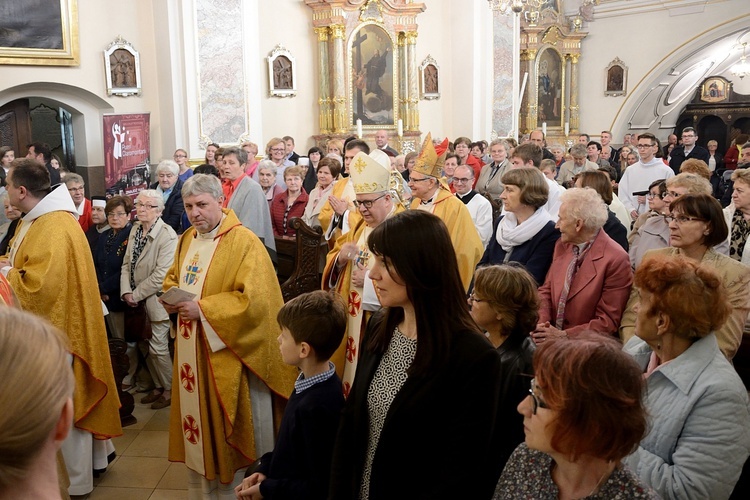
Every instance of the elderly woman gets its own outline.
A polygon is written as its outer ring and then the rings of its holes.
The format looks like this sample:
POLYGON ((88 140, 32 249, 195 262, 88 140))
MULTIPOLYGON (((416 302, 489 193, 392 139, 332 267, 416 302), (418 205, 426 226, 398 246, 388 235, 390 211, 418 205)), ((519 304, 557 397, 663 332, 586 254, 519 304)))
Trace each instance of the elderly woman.
POLYGON ((284 170, 288 167, 294 166, 294 163, 290 161, 286 158, 286 142, 281 138, 275 137, 268 141, 266 148, 267 159, 273 162, 276 167, 276 183, 283 189, 287 189, 284 180, 284 170))
POLYGON ((3 389, 0 394, 0 499, 53 499, 68 498, 67 483, 69 483, 65 468, 58 461, 59 451, 71 428, 74 416, 73 408, 74 376, 64 334, 39 317, 10 307, 4 307, 0 319, 0 377, 3 381, 3 389))
POLYGON ((539 289, 541 302, 540 313, 540 322, 532 336, 537 344, 556 337, 575 337, 582 332, 589 330, 605 335, 610 335, 616 332, 629 295, 633 278, 627 253, 601 229, 608 218, 607 207, 598 193, 591 188, 571 188, 562 194, 559 218, 556 226, 562 235, 555 246, 553 260, 543 285, 539 289))
POLYGON ((707 164, 709 169, 712 173, 718 170, 724 169, 724 164, 723 155, 717 152, 718 146, 718 142, 715 140, 709 140, 706 146, 709 152, 709 159, 707 164))
POLYGON ((182 149, 177 149, 173 156, 174 160, 178 166, 179 170, 178 178, 183 182, 184 182, 194 174, 193 170, 190 167, 188 160, 188 154, 186 150, 182 149))
POLYGON ((339 161, 333 158, 327 157, 320 160, 317 167, 317 176, 318 182, 316 186, 309 195, 309 199, 304 212, 303 219, 305 223, 312 227, 321 227, 318 217, 319 213, 332 191, 334 181, 338 176, 341 170, 341 165, 339 161))
POLYGON ((16 229, 20 221, 22 214, 17 208, 10 204, 9 195, 7 192, 3 192, 0 196, 0 201, 2 201, 4 211, 4 215, 7 220, 8 221, 0 225, 0 255, 5 255, 8 253, 9 243, 15 234, 16 229))
POLYGON ((285 191, 275 196, 270 207, 271 219, 273 230, 275 236, 290 239, 294 239, 296 235, 296 231, 291 227, 290 220, 295 217, 302 217, 304 213, 309 198, 302 185, 302 172, 300 167, 294 166, 286 169, 284 173, 284 177, 287 188, 285 191))
MULTIPOLYGON (((646 378, 646 406, 650 416, 650 431, 626 462, 644 483, 650 486, 664 498, 696 499, 700 498, 729 499, 750 451, 750 411, 747 392, 738 375, 719 349, 715 333, 727 320, 732 308, 720 275, 713 266, 684 255, 673 256, 656 255, 647 257, 636 272, 635 284, 639 291, 637 308, 637 335, 625 345, 624 350, 635 358, 646 378)), ((684 237, 697 226, 706 226, 707 222, 690 218, 682 224, 684 237)), ((681 208, 693 204, 684 198, 699 198, 686 196, 675 203, 673 211, 686 218, 681 208)))
MULTIPOLYGON (((612 211, 610 207, 614 199, 611 182, 608 174, 601 171, 584 171, 577 176, 575 182, 575 187, 582 188, 588 187, 594 189, 601 197, 608 208, 608 218, 602 229, 627 252, 629 247, 627 237, 627 229, 619 217, 612 211)), ((628 225, 630 224, 629 217, 627 210, 623 207, 628 225)))
POLYGON ((746 265, 750 266, 750 221, 750 169, 738 169, 733 172, 731 178, 733 182, 732 204, 722 210, 729 230, 728 240, 729 244, 729 257, 739 261, 746 265))
POLYGON ((259 160, 256 159, 259 149, 257 144, 250 141, 246 141, 241 144, 241 148, 246 151, 248 160, 247 165, 245 172, 247 175, 257 182, 258 180, 258 170, 259 160))
POLYGON ((555 245, 560 235, 549 213, 544 207, 547 202, 549 189, 543 175, 535 168, 518 168, 506 172, 502 178, 503 190, 500 197, 504 205, 504 213, 495 224, 493 235, 477 267, 512 262, 516 262, 524 266, 538 284, 543 283, 551 263, 555 245))
POLYGON ((635 449, 647 430, 646 411, 642 402, 644 383, 638 367, 615 340, 587 332, 572 341, 567 339, 546 343, 538 349, 534 359, 535 376, 527 396, 518 406, 518 412, 523 415, 525 440, 515 451, 506 465, 498 482, 493 499, 570 499, 575 498, 618 499, 655 499, 659 497, 639 480, 632 470, 621 461, 635 449))
POLYGON ((514 409, 527 393, 529 376, 533 374, 532 362, 535 346, 529 335, 535 328, 538 320, 539 300, 537 290, 537 284, 529 273, 519 266, 503 265, 496 265, 477 269, 474 279, 474 289, 468 300, 472 317, 487 334, 488 338, 500 355, 503 374, 501 381, 501 393, 506 403, 502 409, 506 432, 502 453, 505 462, 515 447, 523 441, 523 428, 522 419, 514 409))
MULTIPOLYGON (((130 196, 115 196, 106 201, 105 212, 110 229, 101 234, 98 243, 94 248, 93 257, 101 298, 110 313, 106 316, 107 323, 114 338, 124 339, 125 335, 124 326, 124 314, 125 304, 121 298, 121 269, 126 252, 129 235, 131 231, 130 215, 133 205, 130 196)), ((134 370, 123 380, 123 389, 129 389, 132 384, 132 378, 134 370)))
MULTIPOLYGON (((709 194, 686 194, 671 202, 670 207, 671 215, 664 217, 668 224, 670 232, 670 247, 654 250, 646 254, 641 265, 652 255, 683 256, 714 268, 718 273, 727 291, 729 301, 732 308, 728 319, 716 327, 715 332, 719 347, 729 361, 733 358, 740 344, 744 326, 750 310, 750 268, 731 258, 716 251, 715 246, 720 243, 725 243, 729 234, 720 203, 709 194)), ((635 290, 631 296, 620 326, 620 335, 624 341, 629 340, 636 332, 635 308, 638 298, 635 290)))
POLYGON ((483 166, 476 184, 476 190, 483 195, 488 195, 494 200, 499 200, 504 188, 502 180, 504 174, 509 168, 509 164, 506 143, 500 139, 495 139, 490 143, 489 148, 491 162, 483 166))
POLYGON ((181 234, 183 230, 181 221, 184 213, 184 207, 181 192, 183 181, 179 179, 179 168, 177 164, 170 160, 162 160, 157 167, 156 174, 158 181, 152 184, 150 188, 154 189, 162 195, 164 202, 164 208, 161 216, 162 220, 172 227, 177 234, 181 234))
POLYGON ((123 300, 131 307, 137 306, 139 302, 145 301, 145 307, 151 323, 152 337, 147 341, 142 341, 142 351, 147 351, 146 358, 147 367, 156 387, 152 392, 141 399, 141 404, 151 404, 151 409, 160 409, 171 405, 172 363, 168 346, 170 325, 169 316, 164 308, 158 301, 156 293, 162 290, 162 284, 167 272, 172 265, 177 244, 177 236, 174 230, 160 218, 164 208, 163 196, 157 190, 142 190, 136 199, 136 205, 138 220, 134 225, 128 243, 128 250, 123 261, 120 286, 123 300))
POLYGON ((270 160, 262 160, 258 166, 259 183, 267 199, 270 209, 273 199, 284 191, 282 187, 276 183, 277 175, 277 168, 275 163, 270 160))
POLYGON ((438 217, 422 210, 408 210, 386 219, 373 230, 367 241, 374 263, 369 275, 377 290, 383 310, 369 321, 362 342, 356 377, 349 393, 335 446, 329 496, 331 500, 358 498, 382 499, 387 498, 489 498, 502 466, 498 450, 507 431, 498 422, 501 376, 500 357, 470 316, 452 242, 445 225, 438 217), (409 479, 400 483, 396 492, 391 478, 402 476, 409 479), (446 404, 446 394, 450 394, 451 404, 446 404))
MULTIPOLYGON (((629 252, 632 267, 636 270, 648 250, 668 247, 670 240, 670 231, 668 222, 662 217, 649 217, 633 236, 629 252)), ((662 211, 669 214, 671 203, 686 194, 712 194, 711 184, 704 178, 692 173, 681 173, 666 180, 666 190, 663 200, 664 207, 662 211)), ((721 249, 722 254, 727 250, 721 249)))

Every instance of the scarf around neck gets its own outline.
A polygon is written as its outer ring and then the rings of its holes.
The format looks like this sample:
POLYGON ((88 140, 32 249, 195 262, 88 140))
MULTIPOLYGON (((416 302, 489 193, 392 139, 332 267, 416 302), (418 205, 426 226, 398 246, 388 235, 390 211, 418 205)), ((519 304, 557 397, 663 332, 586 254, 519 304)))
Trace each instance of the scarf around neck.
POLYGON ((508 252, 514 247, 518 246, 532 239, 552 218, 544 207, 539 207, 530 218, 521 224, 518 224, 517 216, 511 212, 506 213, 498 225, 496 235, 496 239, 504 251, 508 252))

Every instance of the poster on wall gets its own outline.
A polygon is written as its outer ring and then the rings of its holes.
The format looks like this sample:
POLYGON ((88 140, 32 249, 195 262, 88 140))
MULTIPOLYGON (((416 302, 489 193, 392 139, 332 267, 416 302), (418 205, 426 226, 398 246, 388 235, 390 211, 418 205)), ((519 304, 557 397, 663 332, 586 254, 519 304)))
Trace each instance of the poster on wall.
POLYGON ((149 186, 151 179, 150 156, 150 114, 145 112, 140 114, 108 114, 103 116, 103 126, 105 169, 105 185, 107 198, 117 195, 127 195, 135 199, 138 193, 149 186))

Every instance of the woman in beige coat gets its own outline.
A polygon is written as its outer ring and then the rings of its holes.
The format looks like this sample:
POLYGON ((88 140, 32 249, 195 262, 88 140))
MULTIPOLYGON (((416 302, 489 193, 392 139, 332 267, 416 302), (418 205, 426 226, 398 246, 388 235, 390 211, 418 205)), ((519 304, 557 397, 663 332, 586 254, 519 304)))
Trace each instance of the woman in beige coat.
POLYGON ((165 408, 171 404, 172 362, 168 347, 170 324, 169 317, 166 311, 158 301, 156 293, 162 289, 162 283, 167 271, 172 265, 177 243, 177 236, 174 230, 160 218, 164 207, 163 196, 155 190, 144 190, 139 193, 135 203, 138 219, 131 231, 121 273, 121 292, 123 300, 132 307, 145 300, 147 310, 152 327, 152 338, 142 343, 143 351, 147 345, 146 361, 148 369, 156 386, 153 391, 141 399, 141 403, 146 404, 151 403, 151 409, 165 408))

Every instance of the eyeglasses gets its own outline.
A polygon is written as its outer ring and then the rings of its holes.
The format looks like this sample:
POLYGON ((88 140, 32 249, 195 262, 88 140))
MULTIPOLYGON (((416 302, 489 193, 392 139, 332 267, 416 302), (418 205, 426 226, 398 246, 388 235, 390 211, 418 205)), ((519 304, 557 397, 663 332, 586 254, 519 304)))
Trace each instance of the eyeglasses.
POLYGON ((669 224, 673 221, 679 225, 683 225, 685 223, 689 221, 696 221, 707 222, 706 220, 701 218, 695 217, 683 216, 663 215, 665 222, 669 224))
POLYGON ((287 150, 284 148, 271 148, 270 151, 273 152, 284 152, 287 150))
POLYGON ((666 192, 664 193, 649 193, 646 195, 647 199, 652 199, 657 198, 662 199, 667 196, 668 193, 666 192))
POLYGON ((532 414, 536 415, 539 408, 545 409, 549 408, 546 403, 535 394, 536 386, 535 377, 531 381, 529 392, 532 398, 532 414))
POLYGON ((468 300, 473 303, 485 302, 489 302, 489 300, 485 299, 480 299, 476 298, 475 293, 474 295, 473 293, 469 295, 468 300))
POLYGON ((141 208, 154 209, 158 208, 158 206, 146 204, 139 202, 137 202, 133 205, 137 208, 141 208))
POLYGON ((107 217, 115 218, 119 218, 124 217, 128 215, 127 213, 122 212, 120 213, 109 213, 108 212, 107 217))
POLYGON ((80 187, 74 187, 68 188, 68 191, 71 192, 75 192, 84 191, 84 187, 82 186, 80 187))
POLYGON ((174 158, 185 158, 188 156, 184 154, 176 154, 175 153, 174 158))
POLYGON ((473 181, 473 179, 467 178, 458 178, 454 177, 453 179, 453 183, 465 183, 473 181))
POLYGON ((656 144, 637 144, 637 148, 642 149, 656 146, 656 144))
POLYGON ((666 198, 668 196, 672 198, 679 198, 683 194, 672 191, 666 191, 663 196, 663 198, 666 198))
POLYGON ((371 209, 374 203, 375 202, 380 199, 386 196, 389 193, 385 193, 380 196, 372 200, 359 201, 355 200, 353 203, 356 208, 360 208, 371 209))
POLYGON ((426 181, 430 179, 429 177, 425 177, 425 178, 418 179, 411 177, 410 177, 409 181, 412 182, 417 182, 426 181))

